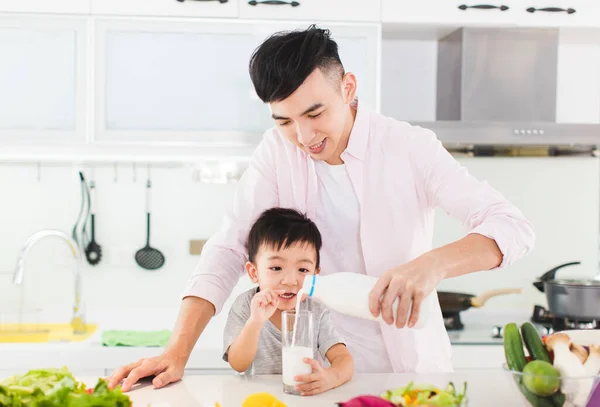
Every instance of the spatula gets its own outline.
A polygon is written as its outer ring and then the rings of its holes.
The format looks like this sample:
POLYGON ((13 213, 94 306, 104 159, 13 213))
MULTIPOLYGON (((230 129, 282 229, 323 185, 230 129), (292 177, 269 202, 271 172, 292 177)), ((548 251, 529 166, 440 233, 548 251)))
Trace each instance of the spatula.
POLYGON ((143 268, 149 270, 155 270, 161 268, 165 262, 165 257, 160 251, 150 246, 150 235, 151 213, 151 181, 149 176, 148 178, 146 188, 146 201, 147 223, 147 237, 146 246, 138 250, 135 255, 135 259, 138 265, 143 268))
POLYGON ((96 192, 95 181, 91 180, 89 187, 90 191, 91 211, 91 240, 85 249, 85 253, 87 261, 93 266, 97 265, 100 261, 102 257, 102 252, 101 247, 95 240, 95 224, 96 202, 96 197, 95 199, 96 192))

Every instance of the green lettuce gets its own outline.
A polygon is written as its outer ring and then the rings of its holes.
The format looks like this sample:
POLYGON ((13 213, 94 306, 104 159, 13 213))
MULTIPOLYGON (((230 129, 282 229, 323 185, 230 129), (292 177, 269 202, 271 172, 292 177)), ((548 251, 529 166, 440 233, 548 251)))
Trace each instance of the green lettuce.
POLYGON ((99 379, 94 389, 87 390, 85 384, 77 381, 67 368, 57 369, 41 369, 31 370, 25 374, 12 376, 0 382, 0 407, 131 407, 130 398, 121 392, 120 386, 110 391, 107 384, 103 379, 99 379))

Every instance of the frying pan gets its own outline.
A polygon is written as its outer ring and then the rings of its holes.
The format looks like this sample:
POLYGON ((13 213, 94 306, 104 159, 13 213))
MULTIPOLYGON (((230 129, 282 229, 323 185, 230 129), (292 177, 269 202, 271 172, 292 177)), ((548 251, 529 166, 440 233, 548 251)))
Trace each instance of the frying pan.
POLYGON ((490 298, 501 295, 522 293, 522 289, 518 288, 505 288, 501 289, 488 290, 476 296, 471 294, 448 292, 439 292, 437 293, 443 316, 448 317, 455 315, 472 307, 478 308, 483 306, 490 298))

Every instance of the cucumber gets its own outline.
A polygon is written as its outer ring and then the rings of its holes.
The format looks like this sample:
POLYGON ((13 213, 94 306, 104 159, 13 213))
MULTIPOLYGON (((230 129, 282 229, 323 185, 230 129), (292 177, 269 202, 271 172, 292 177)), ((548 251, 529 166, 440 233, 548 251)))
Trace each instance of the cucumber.
POLYGON ((561 392, 557 392, 557 393, 550 397, 555 407, 563 407, 566 401, 566 399, 565 395, 561 392))
POLYGON ((504 348, 507 365, 510 370, 521 372, 527 363, 527 361, 524 353, 523 344, 519 330, 516 323, 508 323, 504 328, 504 348))
POLYGON ((534 326, 530 322, 526 322, 521 325, 521 333, 526 347, 532 360, 541 360, 547 362, 551 364, 552 362, 548 353, 545 347, 542 342, 538 332, 534 326))
POLYGON ((548 398, 538 396, 528 390, 521 380, 517 379, 519 388, 524 397, 530 402, 533 407, 555 407, 553 401, 548 398))

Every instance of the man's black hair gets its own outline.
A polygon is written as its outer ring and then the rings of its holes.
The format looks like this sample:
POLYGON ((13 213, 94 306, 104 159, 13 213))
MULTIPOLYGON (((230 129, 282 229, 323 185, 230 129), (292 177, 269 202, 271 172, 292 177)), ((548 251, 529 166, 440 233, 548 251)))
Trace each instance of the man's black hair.
POLYGON ((257 94, 264 103, 283 101, 295 91, 317 67, 337 85, 345 72, 338 53, 338 45, 331 37, 330 31, 311 25, 308 29, 301 31, 285 31, 276 33, 264 41, 254 52, 250 60, 249 68, 250 76, 257 94))
POLYGON ((320 261, 320 250, 322 246, 322 242, 321 235, 315 223, 296 210, 292 209, 275 207, 264 211, 256 221, 250 231, 247 243, 247 248, 250 262, 254 263, 258 252, 262 245, 279 250, 283 248, 287 248, 295 244, 306 244, 314 247, 316 254, 316 267, 319 267, 320 261))

